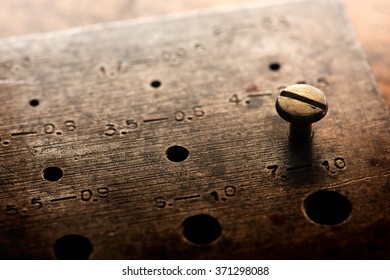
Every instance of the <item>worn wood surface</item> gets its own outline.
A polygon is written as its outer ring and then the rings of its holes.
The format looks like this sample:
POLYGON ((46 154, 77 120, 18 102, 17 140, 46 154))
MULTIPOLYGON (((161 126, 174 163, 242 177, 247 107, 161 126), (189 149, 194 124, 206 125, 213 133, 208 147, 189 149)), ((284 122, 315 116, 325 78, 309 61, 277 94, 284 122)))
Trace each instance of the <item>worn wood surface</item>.
POLYGON ((306 1, 286 4, 254 7, 185 16, 172 16, 0 41, 1 162, 0 183, 0 257, 5 258, 50 259, 60 256, 69 248, 71 257, 88 257, 92 259, 185 258, 284 258, 390 258, 389 211, 390 206, 389 153, 389 119, 366 62, 341 6, 335 1, 306 1), (293 146, 287 140, 287 124, 275 112, 275 99, 281 87, 298 82, 315 85, 326 93, 330 110, 324 119, 314 125, 315 136, 311 145, 293 146), (84 237, 70 239, 66 247, 57 246, 62 237, 74 234, 84 237), (313 220, 310 213, 323 203, 325 209, 313 220), (78 252, 86 244, 92 243, 91 255, 78 252), (173 146, 185 147, 189 152, 188 157, 178 149, 173 146), (57 172, 49 167, 60 168, 63 174, 57 172), (316 194, 318 199, 307 199, 316 194))
MULTIPOLYGON (((190 1, 176 0, 157 2, 153 0, 73 0, 62 1, 41 0, 15 0, 11 1, 1 1, 0 6, 0 38, 23 34, 48 31, 116 20, 121 20, 138 17, 155 15, 164 13, 181 12, 190 10, 245 3, 251 0, 212 0, 190 1)), ((348 15, 351 19, 358 34, 358 39, 362 43, 382 95, 389 109, 390 107, 390 54, 390 40, 388 35, 390 28, 390 2, 386 0, 343 0, 348 15)))

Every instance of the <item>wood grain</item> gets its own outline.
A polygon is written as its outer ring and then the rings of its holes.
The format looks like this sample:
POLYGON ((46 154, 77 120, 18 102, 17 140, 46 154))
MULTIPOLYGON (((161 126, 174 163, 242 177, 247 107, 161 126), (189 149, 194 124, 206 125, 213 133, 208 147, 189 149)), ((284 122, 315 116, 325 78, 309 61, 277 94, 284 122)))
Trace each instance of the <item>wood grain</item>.
MULTIPOLYGON (((0 37, 14 36, 29 33, 42 32, 116 20, 120 20, 166 13, 181 12, 198 9, 249 2, 245 0, 209 0, 193 1, 173 0, 168 2, 148 0, 102 0, 96 1, 86 0, 53 1, 49 0, 15 0, 11 1, 1 1, 0 6, 0 37)), ((390 52, 390 40, 388 35, 390 31, 390 2, 385 0, 344 0, 347 12, 355 26, 360 40, 364 48, 383 97, 389 109, 390 107, 390 52)))

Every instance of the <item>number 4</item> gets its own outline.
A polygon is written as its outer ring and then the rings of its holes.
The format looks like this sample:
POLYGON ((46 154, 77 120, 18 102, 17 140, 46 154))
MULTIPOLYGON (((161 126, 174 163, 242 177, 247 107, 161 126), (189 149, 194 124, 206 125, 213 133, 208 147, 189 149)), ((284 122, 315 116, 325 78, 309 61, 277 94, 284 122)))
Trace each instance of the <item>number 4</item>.
POLYGON ((235 103, 237 106, 241 100, 240 101, 237 95, 238 94, 234 94, 231 98, 230 96, 229 102, 235 103))

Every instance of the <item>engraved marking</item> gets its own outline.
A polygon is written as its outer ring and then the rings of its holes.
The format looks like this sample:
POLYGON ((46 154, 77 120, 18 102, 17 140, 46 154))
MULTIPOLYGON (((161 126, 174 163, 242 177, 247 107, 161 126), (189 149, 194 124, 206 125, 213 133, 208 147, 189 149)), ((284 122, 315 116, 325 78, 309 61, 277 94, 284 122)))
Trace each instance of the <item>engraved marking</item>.
POLYGON ((274 179, 276 177, 276 173, 279 166, 277 165, 271 165, 266 167, 268 168, 266 169, 272 170, 271 175, 274 179))
POLYGON ((155 122, 166 121, 170 119, 167 117, 161 117, 163 118, 148 119, 144 119, 143 122, 146 123, 155 122))
POLYGON ((191 196, 186 196, 182 197, 174 198, 175 201, 184 200, 193 199, 200 198, 200 195, 193 195, 191 196))
POLYGON ((293 167, 289 167, 285 170, 290 171, 297 170, 301 169, 312 168, 312 164, 309 164, 300 166, 293 167))
POLYGON ((131 66, 132 65, 141 64, 154 63, 158 61, 158 59, 154 57, 153 58, 149 58, 134 60, 130 61, 131 66))
POLYGON ((76 197, 78 196, 67 196, 69 197, 66 197, 51 199, 50 202, 56 202, 69 200, 78 198, 76 197))
POLYGON ((31 132, 19 132, 11 133, 11 136, 20 136, 34 134, 38 133, 35 131, 29 131, 31 132))
POLYGON ((346 166, 345 160, 343 158, 339 157, 338 157, 334 159, 334 164, 336 168, 340 169, 344 169, 346 166))
POLYGON ((243 23, 237 24, 232 26, 232 30, 236 31, 244 29, 249 29, 254 28, 256 27, 256 23, 252 22, 247 22, 249 23, 243 23))
POLYGON ((292 92, 286 91, 282 91, 280 95, 281 96, 286 97, 303 102, 316 107, 320 109, 325 110, 327 109, 326 105, 324 104, 297 94, 292 92))
POLYGON ((247 97, 250 98, 261 97, 272 96, 272 94, 270 93, 261 93, 257 94, 248 94, 247 97))

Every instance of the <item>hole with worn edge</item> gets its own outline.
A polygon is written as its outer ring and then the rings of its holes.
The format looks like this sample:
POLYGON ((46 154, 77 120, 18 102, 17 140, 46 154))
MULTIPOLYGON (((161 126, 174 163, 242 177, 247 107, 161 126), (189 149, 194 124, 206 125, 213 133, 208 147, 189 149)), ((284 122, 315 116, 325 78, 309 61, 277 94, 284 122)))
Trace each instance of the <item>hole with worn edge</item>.
POLYGON ((314 193, 308 196, 304 201, 304 209, 308 218, 314 222, 318 224, 325 225, 336 225, 341 223, 348 219, 352 211, 352 206, 349 200, 343 195, 335 191, 326 191, 322 190, 314 193))
POLYGON ((273 71, 278 71, 281 67, 282 66, 278 63, 272 63, 269 65, 269 69, 273 71))
POLYGON ((54 249, 55 257, 60 260, 83 260, 88 259, 93 250, 93 246, 89 239, 83 236, 75 234, 70 234, 72 235, 67 235, 60 238, 56 241, 54 245, 54 249))
POLYGON ((7 146, 11 143, 7 140, 4 140, 2 143, 2 145, 7 146))
POLYGON ((31 99, 33 100, 29 100, 31 101, 29 102, 32 107, 35 107, 39 105, 39 100, 37 99, 31 99))
POLYGON ((63 170, 57 167, 47 167, 43 172, 43 178, 47 181, 58 181, 62 178, 63 174, 63 170))
POLYGON ((166 157, 171 161, 175 162, 179 162, 183 161, 188 158, 189 154, 189 152, 185 147, 179 146, 170 146, 166 151, 166 157))
POLYGON ((188 217, 182 224, 183 231, 183 236, 190 242, 197 245, 207 245, 211 243, 217 239, 221 236, 222 230, 221 226, 218 220, 210 215, 203 214, 199 214, 194 216, 188 217))
POLYGON ((151 86, 154 88, 159 88, 161 86, 161 82, 157 80, 155 80, 151 82, 151 86))

